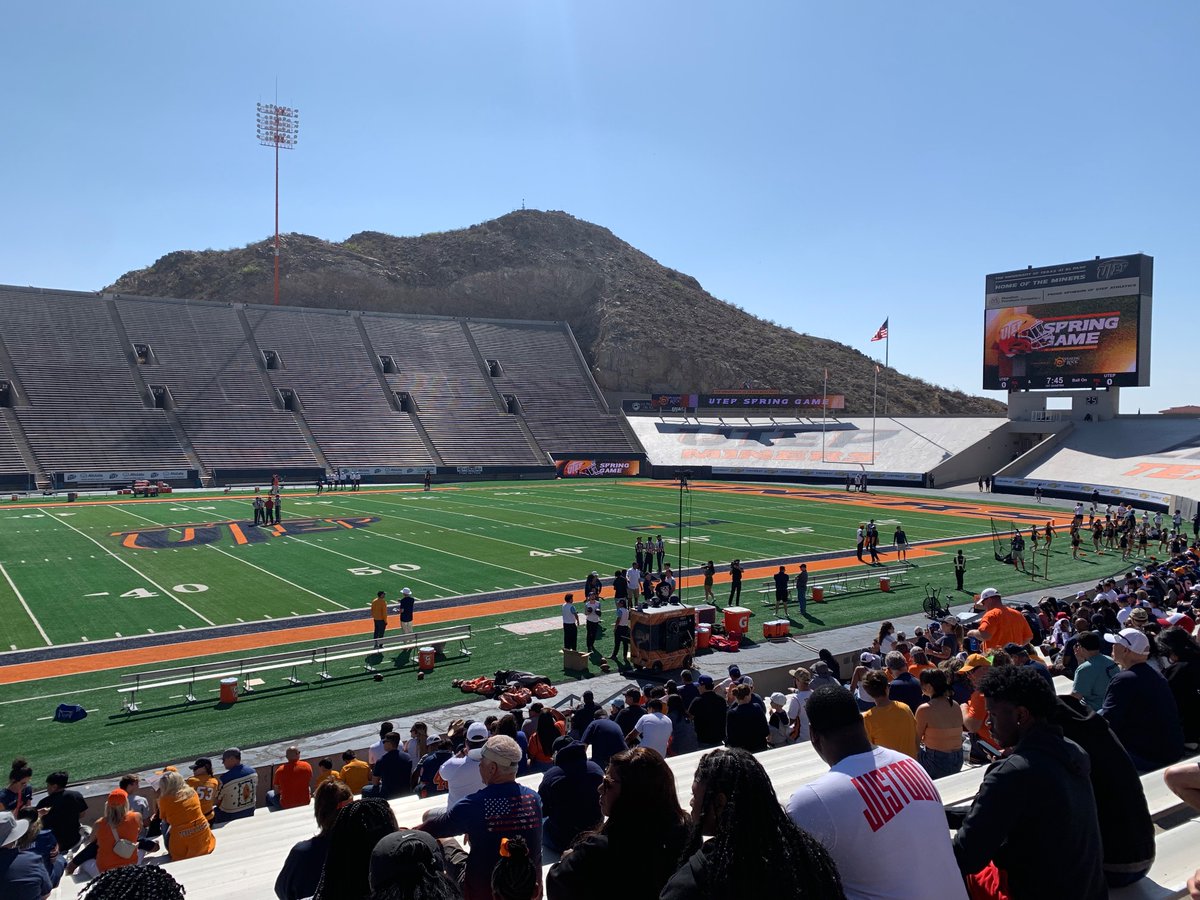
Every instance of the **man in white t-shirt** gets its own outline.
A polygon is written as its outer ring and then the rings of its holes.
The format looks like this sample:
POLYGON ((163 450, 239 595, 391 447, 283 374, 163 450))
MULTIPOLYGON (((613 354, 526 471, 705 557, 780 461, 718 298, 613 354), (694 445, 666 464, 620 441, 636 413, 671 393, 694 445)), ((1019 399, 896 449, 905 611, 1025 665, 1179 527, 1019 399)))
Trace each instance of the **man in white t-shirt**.
POLYGON ((383 739, 385 735, 395 730, 391 722, 385 722, 381 724, 379 732, 379 740, 373 744, 368 749, 368 764, 372 767, 383 756, 385 752, 383 748, 383 739))
POLYGON ((466 749, 443 763, 436 776, 445 783, 448 790, 447 809, 451 808, 462 798, 483 789, 484 785, 479 769, 482 750, 489 737, 488 728, 479 721, 468 726, 466 741, 466 749))
POLYGON ((586 599, 584 608, 585 612, 586 639, 588 653, 596 651, 595 642, 599 635, 601 616, 601 602, 598 596, 594 595, 586 599))
POLYGON ((846 900, 966 900, 967 896, 950 841, 943 805, 935 785, 916 761, 892 750, 872 747, 853 696, 844 688, 822 687, 806 702, 813 748, 831 768, 827 774, 798 788, 786 805, 789 816, 827 849, 840 871, 846 900))
POLYGON ((640 740, 640 745, 655 750, 663 757, 667 757, 668 747, 674 726, 669 717, 664 714, 664 705, 661 699, 652 699, 647 705, 647 713, 640 718, 626 739, 631 741, 635 736, 640 740))
POLYGON ((569 593, 564 596, 562 607, 563 635, 564 649, 573 651, 577 650, 578 628, 579 615, 573 602, 573 594, 569 593))

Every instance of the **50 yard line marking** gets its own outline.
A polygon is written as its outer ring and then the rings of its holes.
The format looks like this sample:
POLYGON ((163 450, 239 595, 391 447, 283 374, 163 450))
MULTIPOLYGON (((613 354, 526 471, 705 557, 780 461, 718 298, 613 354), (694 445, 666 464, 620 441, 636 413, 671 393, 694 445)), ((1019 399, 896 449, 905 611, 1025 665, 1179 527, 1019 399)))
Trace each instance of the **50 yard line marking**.
POLYGON ((33 613, 19 590, 1 563, 0 563, 0 572, 22 606, 35 626, 40 635, 48 646, 52 646, 52 642, 33 613))
MULTIPOLYGON (((74 526, 55 516, 48 516, 51 520, 63 525, 91 542, 114 559, 132 571, 142 579, 159 590, 165 595, 209 625, 216 626, 214 622, 180 599, 116 554, 89 535, 74 526)), ((45 515, 46 509, 38 508, 45 515)))

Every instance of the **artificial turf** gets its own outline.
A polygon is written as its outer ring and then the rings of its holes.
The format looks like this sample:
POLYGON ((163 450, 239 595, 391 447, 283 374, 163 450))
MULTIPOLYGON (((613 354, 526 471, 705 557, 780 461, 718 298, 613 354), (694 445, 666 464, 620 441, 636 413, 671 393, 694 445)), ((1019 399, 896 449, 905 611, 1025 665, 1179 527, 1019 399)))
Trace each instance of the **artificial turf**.
MULTIPOLYGON (((926 582, 951 593, 953 538, 989 532, 988 510, 1002 517, 1050 512, 980 499, 988 511, 942 497, 929 499, 872 494, 855 497, 804 489, 695 485, 682 497, 684 529, 679 530, 679 491, 643 483, 524 482, 450 487, 438 491, 340 492, 320 497, 285 494, 284 520, 315 519, 295 532, 240 544, 227 524, 217 525, 213 543, 171 544, 189 536, 180 526, 154 536, 161 526, 201 525, 249 519, 246 496, 131 503, 57 504, 0 510, 0 611, 5 646, 26 648, 156 632, 185 632, 197 626, 285 618, 347 607, 364 611, 377 588, 394 597, 406 585, 422 600, 580 581, 593 568, 605 575, 629 564, 636 535, 661 533, 671 540, 668 558, 692 566, 712 557, 719 563, 852 551, 856 524, 874 516, 887 543, 895 520, 902 521, 911 541, 950 540, 917 560, 907 583, 890 594, 871 591, 808 607, 809 617, 794 620, 793 633, 804 634, 920 610, 926 582), (161 549, 127 548, 127 541, 166 542, 161 549)), ((145 694, 139 713, 125 714, 115 687, 122 669, 0 685, 0 756, 27 755, 45 772, 65 765, 77 779, 177 760, 232 744, 252 745, 449 705, 463 698, 449 680, 515 667, 561 677, 559 631, 514 635, 502 625, 555 616, 553 608, 474 618, 474 654, 463 659, 451 648, 433 676, 419 682, 408 654, 383 658, 384 681, 374 682, 355 659, 332 665, 333 681, 289 685, 279 672, 263 673, 264 686, 228 709, 216 703, 215 685, 201 685, 201 703, 186 705, 178 687, 145 694), (92 712, 81 722, 61 725, 48 719, 58 702, 78 702, 92 712)), ((967 588, 995 586, 1008 593, 1043 584, 994 561, 990 540, 963 544, 969 559, 967 588)), ((1091 580, 1123 568, 1113 555, 1071 560, 1062 536, 1051 559, 1049 584, 1091 580)), ((757 606, 757 580, 746 584, 745 605, 757 606)), ((700 602, 699 587, 684 592, 689 602, 700 602)))

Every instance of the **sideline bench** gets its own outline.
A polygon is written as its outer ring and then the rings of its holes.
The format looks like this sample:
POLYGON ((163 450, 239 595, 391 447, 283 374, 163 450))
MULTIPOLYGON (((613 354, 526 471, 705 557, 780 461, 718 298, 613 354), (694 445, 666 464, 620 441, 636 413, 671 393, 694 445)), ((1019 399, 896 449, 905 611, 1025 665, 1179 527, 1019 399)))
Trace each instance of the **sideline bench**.
MULTIPOLYGON (((855 568, 820 576, 809 581, 808 585, 809 595, 808 602, 815 602, 811 595, 812 589, 820 587, 831 593, 848 593, 867 590, 878 589, 879 579, 888 578, 892 584, 906 584, 910 566, 906 565, 872 567, 865 570, 855 568)), ((757 589, 765 605, 775 605, 775 587, 773 578, 763 582, 763 586, 757 589)), ((794 574, 789 574, 789 596, 788 603, 797 602, 791 597, 794 593, 794 574)))
MULTIPOLYGON (((335 661, 390 652, 409 651, 432 645, 440 655, 448 643, 458 642, 460 655, 471 656, 471 649, 466 645, 472 636, 472 626, 467 623, 381 639, 379 649, 373 639, 244 658, 132 673, 120 676, 118 692, 129 696, 122 706, 128 712, 138 712, 138 691, 187 684, 186 703, 196 703, 195 682, 199 679, 237 678, 241 682, 240 693, 253 693, 250 676, 266 671, 281 669, 291 669, 285 680, 292 684, 303 684, 297 670, 302 665, 320 665, 316 676, 323 681, 333 679, 327 665, 335 661)), ((362 666, 368 673, 376 673, 377 667, 365 661, 362 666)))

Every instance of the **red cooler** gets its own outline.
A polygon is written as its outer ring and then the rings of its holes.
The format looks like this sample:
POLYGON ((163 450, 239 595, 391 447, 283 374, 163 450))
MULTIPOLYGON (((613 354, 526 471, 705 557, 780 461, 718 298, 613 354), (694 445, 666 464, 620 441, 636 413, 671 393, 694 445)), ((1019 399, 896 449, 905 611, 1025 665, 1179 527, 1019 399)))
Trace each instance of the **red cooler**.
POLYGON ((239 680, 235 677, 228 677, 220 680, 220 702, 226 704, 236 703, 238 699, 237 685, 239 680))
POLYGON ((821 586, 814 586, 812 589, 812 598, 813 602, 820 603, 824 602, 824 588, 821 586))
POLYGON ((710 645, 712 626, 708 624, 699 624, 696 630, 696 647, 698 650, 703 649, 708 649, 710 645))
POLYGON ((747 608, 730 606, 724 609, 724 626, 726 634, 730 637, 741 636, 748 633, 751 610, 747 608))
POLYGON ((425 672, 433 671, 435 667, 436 655, 436 648, 427 646, 419 648, 418 653, 418 671, 425 672))
POLYGON ((881 592, 890 592, 890 577, 881 577, 879 581, 879 585, 881 592))

